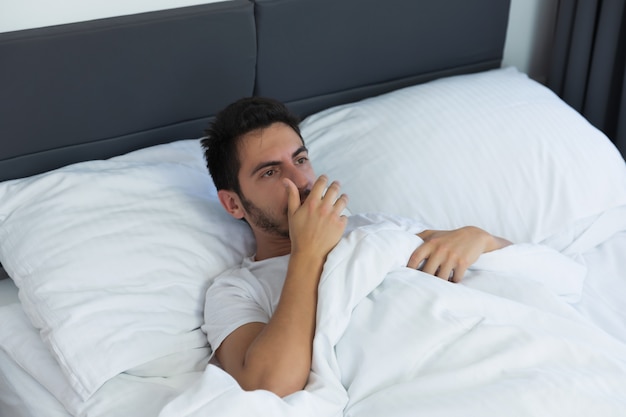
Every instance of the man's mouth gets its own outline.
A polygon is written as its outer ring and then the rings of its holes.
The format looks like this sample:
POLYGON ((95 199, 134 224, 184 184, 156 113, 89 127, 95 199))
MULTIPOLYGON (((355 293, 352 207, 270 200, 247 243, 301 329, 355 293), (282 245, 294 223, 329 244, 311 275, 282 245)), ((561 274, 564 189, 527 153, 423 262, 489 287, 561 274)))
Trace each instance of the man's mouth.
POLYGON ((304 203, 305 199, 307 198, 310 193, 310 189, 300 190, 300 200, 301 204, 304 203))

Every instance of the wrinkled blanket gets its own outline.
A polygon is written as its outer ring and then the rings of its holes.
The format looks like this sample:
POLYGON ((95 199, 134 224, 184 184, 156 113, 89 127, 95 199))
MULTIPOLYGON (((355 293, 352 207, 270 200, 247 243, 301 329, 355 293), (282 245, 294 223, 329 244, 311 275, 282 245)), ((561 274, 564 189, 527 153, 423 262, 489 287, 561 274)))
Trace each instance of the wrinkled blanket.
POLYGON ((398 230, 392 225, 380 224, 356 229, 340 242, 328 257, 319 286, 318 314, 311 375, 306 389, 282 399, 266 391, 244 392, 230 376, 216 366, 210 364, 200 380, 164 408, 160 417, 241 416, 284 416, 297 417, 352 416, 356 417, 403 416, 605 416, 626 416, 626 346, 591 324, 569 304, 577 299, 586 273, 584 266, 549 248, 536 245, 515 245, 483 255, 469 271, 462 284, 454 284, 405 267, 410 254, 422 241, 417 237, 398 230))

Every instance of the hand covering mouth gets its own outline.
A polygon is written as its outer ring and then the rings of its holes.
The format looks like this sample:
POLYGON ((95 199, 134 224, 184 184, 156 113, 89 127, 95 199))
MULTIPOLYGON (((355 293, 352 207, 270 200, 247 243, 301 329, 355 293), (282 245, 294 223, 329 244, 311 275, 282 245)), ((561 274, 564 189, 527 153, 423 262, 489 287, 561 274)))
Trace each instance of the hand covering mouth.
POLYGON ((312 191, 309 189, 303 189, 305 190, 300 190, 299 195, 300 193, 300 202, 302 205, 310 193, 312 191))

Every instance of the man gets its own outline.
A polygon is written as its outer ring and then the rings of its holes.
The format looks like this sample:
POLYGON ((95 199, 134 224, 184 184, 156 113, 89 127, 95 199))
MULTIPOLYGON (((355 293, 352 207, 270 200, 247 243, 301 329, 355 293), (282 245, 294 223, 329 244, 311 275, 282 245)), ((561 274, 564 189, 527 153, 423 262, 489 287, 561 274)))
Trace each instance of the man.
MULTIPOLYGON (((220 202, 229 214, 248 223, 256 240, 256 254, 245 260, 242 266, 226 272, 219 277, 207 292, 204 329, 220 364, 246 390, 267 389, 283 397, 303 388, 310 372, 317 303, 317 289, 325 259, 341 238, 348 225, 348 218, 342 214, 348 203, 348 197, 340 192, 340 184, 324 176, 316 177, 298 126, 299 121, 280 102, 259 98, 247 98, 234 103, 221 111, 207 131, 207 137, 203 142, 208 167, 217 189, 220 202)), ((425 230, 408 221, 406 228, 424 240, 407 261, 408 266, 453 282, 460 282, 467 268, 483 253, 501 248, 511 243, 473 226, 450 231, 425 230)))

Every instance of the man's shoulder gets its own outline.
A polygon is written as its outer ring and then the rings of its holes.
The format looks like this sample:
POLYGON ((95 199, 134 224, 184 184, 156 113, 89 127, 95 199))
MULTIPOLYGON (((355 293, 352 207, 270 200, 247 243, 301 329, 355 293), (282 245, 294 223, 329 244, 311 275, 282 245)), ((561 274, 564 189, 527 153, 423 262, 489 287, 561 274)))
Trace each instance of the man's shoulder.
POLYGON ((256 287, 259 282, 264 281, 273 277, 284 275, 286 272, 289 256, 289 255, 271 258, 260 261, 255 261, 253 256, 244 258, 241 263, 223 271, 213 279, 209 291, 212 287, 221 286, 242 286, 247 287, 251 286, 256 287))

